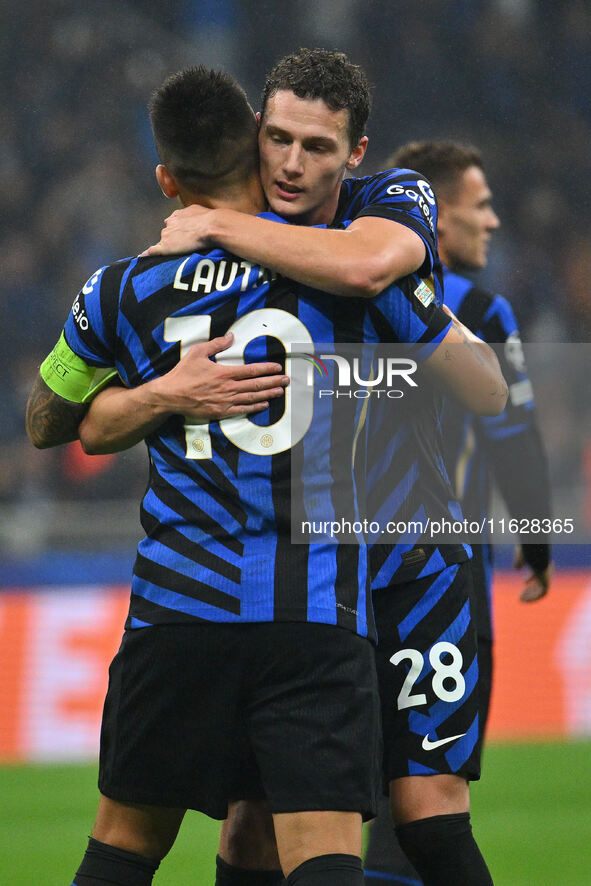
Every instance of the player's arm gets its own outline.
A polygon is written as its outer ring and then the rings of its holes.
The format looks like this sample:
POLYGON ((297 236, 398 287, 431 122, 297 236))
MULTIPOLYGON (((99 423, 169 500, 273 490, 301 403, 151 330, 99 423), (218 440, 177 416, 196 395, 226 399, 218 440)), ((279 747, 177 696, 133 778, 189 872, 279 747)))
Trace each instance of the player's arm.
POLYGON ((289 379, 283 374, 281 365, 274 363, 259 363, 225 366, 212 361, 210 357, 228 348, 234 338, 230 335, 193 346, 169 372, 135 388, 110 387, 99 394, 93 401, 79 428, 79 438, 86 454, 103 454, 127 449, 144 439, 172 415, 182 414, 187 421, 198 423, 260 412, 268 407, 270 400, 282 396, 289 379))
MULTIPOLYGON (((541 521, 551 517, 551 494, 549 472, 546 454, 536 417, 533 390, 528 374, 516 318, 508 301, 497 294, 493 300, 480 332, 487 341, 500 340, 498 351, 501 368, 508 384, 509 395, 504 412, 495 420, 482 419, 479 424, 479 444, 485 448, 491 473, 511 516, 529 527, 534 519, 541 521)), ((531 602, 544 596, 548 591, 553 570, 549 533, 528 534, 522 535, 514 556, 514 566, 517 570, 526 566, 530 569, 521 596, 523 602, 531 602)))
POLYGON ((43 362, 32 388, 26 407, 26 431, 32 443, 38 448, 47 448, 66 443, 78 438, 78 426, 88 409, 89 402, 102 388, 116 377, 116 370, 112 367, 99 367, 91 365, 79 356, 71 349, 62 333, 56 345, 43 362))
POLYGON ((459 321, 448 308, 444 307, 445 312, 451 317, 451 326, 442 341, 424 362, 425 366, 445 392, 460 402, 466 409, 479 415, 492 416, 500 415, 505 407, 508 395, 508 389, 496 355, 493 349, 478 338, 459 321))
POLYGON ((29 438, 36 448, 42 449, 52 447, 78 439, 78 427, 88 408, 88 404, 71 402, 56 394, 45 382, 39 373, 30 392, 26 408, 26 431, 29 438))
POLYGON ((425 261, 426 247, 419 234, 410 228, 389 218, 366 216, 355 219, 344 231, 283 224, 267 219, 248 215, 229 209, 207 209, 193 205, 184 209, 175 211, 166 221, 159 243, 149 249, 148 254, 173 253, 221 247, 251 262, 262 265, 301 283, 338 295, 358 297, 374 297, 394 281, 419 269, 425 261))

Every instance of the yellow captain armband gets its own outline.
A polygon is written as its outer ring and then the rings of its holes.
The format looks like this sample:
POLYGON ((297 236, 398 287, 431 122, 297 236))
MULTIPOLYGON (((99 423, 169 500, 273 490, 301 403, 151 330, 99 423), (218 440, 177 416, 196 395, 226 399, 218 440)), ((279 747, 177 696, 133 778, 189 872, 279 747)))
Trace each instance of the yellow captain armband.
POLYGON ((40 371, 41 376, 45 382, 56 394, 69 401, 79 403, 89 402, 111 379, 117 375, 117 370, 113 367, 98 367, 89 365, 71 350, 62 332, 58 341, 54 348, 41 364, 40 371))

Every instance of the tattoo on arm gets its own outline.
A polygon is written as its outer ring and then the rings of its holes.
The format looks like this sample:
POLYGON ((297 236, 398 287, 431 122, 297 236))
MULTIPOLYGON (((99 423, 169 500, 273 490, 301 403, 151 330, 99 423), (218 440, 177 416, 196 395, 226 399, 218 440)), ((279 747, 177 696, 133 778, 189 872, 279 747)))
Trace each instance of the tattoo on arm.
POLYGON ((452 320, 453 326, 461 337, 464 343, 471 351, 481 365, 485 365, 485 361, 479 351, 478 346, 473 343, 466 335, 461 325, 456 320, 452 320))
POLYGON ((46 448, 69 442, 78 439, 78 427, 88 408, 88 404, 75 403, 66 400, 53 392, 45 383, 39 375, 35 382, 27 404, 26 415, 26 430, 31 441, 38 448, 46 448))

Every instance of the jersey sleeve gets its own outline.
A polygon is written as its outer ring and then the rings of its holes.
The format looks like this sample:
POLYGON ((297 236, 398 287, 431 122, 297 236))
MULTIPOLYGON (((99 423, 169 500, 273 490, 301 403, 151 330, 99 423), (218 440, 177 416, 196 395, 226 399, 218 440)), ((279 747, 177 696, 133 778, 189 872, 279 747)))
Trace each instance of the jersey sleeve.
POLYGON ((117 373, 115 362, 115 348, 118 301, 124 262, 101 268, 86 282, 75 299, 57 344, 42 363, 40 373, 45 382, 55 393, 69 401, 81 403, 90 401, 117 373))
POLYGON ((377 297, 368 302, 368 311, 379 338, 382 342, 395 342, 425 345, 412 353, 424 360, 445 337, 452 325, 451 320, 438 303, 432 281, 420 280, 414 275, 405 279, 403 286, 393 284, 377 297))
POLYGON ((390 169, 372 176, 360 179, 344 180, 344 198, 338 211, 341 217, 354 219, 369 216, 387 218, 411 228, 420 236, 426 247, 426 260, 417 273, 422 277, 427 277, 433 270, 437 257, 437 240, 436 236, 437 216, 437 205, 435 195, 429 182, 418 173, 407 169, 390 169))
MULTIPOLYGON (((544 447, 536 417, 533 389, 528 373, 517 322, 509 302, 500 296, 495 296, 477 332, 484 340, 497 345, 496 349, 502 371, 509 389, 509 397, 505 410, 497 417, 480 419, 479 439, 486 452, 493 477, 512 517, 531 520, 551 518, 551 495, 548 466, 544 447)), ((534 539, 539 544, 523 546, 526 557, 533 551, 531 567, 545 568, 549 560, 548 537, 541 534, 534 539)))

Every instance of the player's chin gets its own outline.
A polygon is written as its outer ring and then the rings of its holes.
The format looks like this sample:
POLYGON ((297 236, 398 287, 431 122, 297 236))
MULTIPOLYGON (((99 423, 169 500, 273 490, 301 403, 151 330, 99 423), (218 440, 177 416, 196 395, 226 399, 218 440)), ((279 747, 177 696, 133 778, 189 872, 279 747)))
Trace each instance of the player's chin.
POLYGON ((276 197, 269 201, 269 206, 271 210, 282 217, 291 220, 295 220, 307 212, 307 207, 302 205, 303 201, 295 200, 285 200, 280 197, 276 197))

